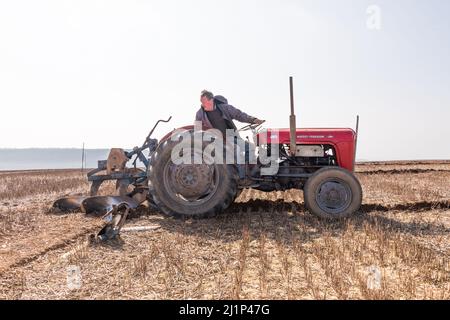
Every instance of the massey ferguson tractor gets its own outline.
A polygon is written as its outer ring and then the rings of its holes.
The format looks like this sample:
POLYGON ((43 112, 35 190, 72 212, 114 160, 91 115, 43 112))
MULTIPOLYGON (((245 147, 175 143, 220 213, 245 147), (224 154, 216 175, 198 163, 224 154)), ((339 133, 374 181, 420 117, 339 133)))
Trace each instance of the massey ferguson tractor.
MULTIPOLYGON (((85 212, 89 211, 90 204, 106 206, 105 211, 124 202, 133 208, 145 201, 163 214, 177 218, 206 218, 224 212, 234 201, 244 189, 251 188, 266 192, 300 189, 304 191, 305 207, 313 214, 325 219, 341 219, 353 214, 360 208, 362 200, 362 188, 354 174, 357 134, 353 129, 297 129, 294 111, 293 81, 290 77, 291 113, 289 129, 261 129, 261 125, 253 124, 244 127, 239 131, 252 130, 254 137, 254 147, 256 159, 253 163, 218 163, 205 161, 198 163, 174 163, 173 153, 186 156, 179 148, 181 136, 194 138, 197 133, 193 126, 188 126, 169 133, 159 141, 150 137, 159 123, 168 121, 159 120, 141 147, 129 152, 119 149, 112 149, 107 161, 99 161, 99 167, 88 173, 88 180, 92 182, 91 197, 83 197, 78 200, 85 212), (95 197, 101 184, 104 180, 116 180, 118 197, 95 197), (276 170, 269 173, 267 161, 262 161, 261 154, 272 159, 271 166, 275 165, 276 170), (134 157, 134 168, 127 168, 125 164, 134 157), (137 168, 136 164, 137 158, 145 165, 146 169, 137 168), (143 153, 148 149, 148 157, 143 153)), ((204 155, 205 151, 210 143, 203 142, 199 144, 192 143, 190 150, 191 155, 204 155)), ((238 152, 245 153, 250 148, 242 148, 238 152)), ((224 143, 224 149, 230 148, 230 144, 224 143)))

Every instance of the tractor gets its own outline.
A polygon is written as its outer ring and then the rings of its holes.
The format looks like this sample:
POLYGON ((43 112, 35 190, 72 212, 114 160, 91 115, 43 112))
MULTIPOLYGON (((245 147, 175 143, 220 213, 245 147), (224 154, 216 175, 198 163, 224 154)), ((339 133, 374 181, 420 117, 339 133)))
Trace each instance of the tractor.
MULTIPOLYGON (((205 151, 212 145, 203 139, 200 143, 188 143, 189 149, 180 148, 181 141, 191 137, 194 141, 197 134, 209 134, 204 130, 189 126, 172 131, 160 140, 151 138, 153 131, 160 122, 169 122, 162 120, 158 121, 141 147, 129 152, 119 149, 112 149, 107 161, 99 161, 99 167, 88 173, 88 179, 92 182, 91 196, 95 196, 102 182, 106 180, 116 180, 118 196, 133 198, 138 203, 145 201, 165 215, 177 218, 207 218, 225 212, 245 188, 251 188, 265 192, 282 191, 297 189, 303 190, 305 207, 313 214, 321 218, 330 220, 346 218, 358 211, 362 202, 362 188, 354 173, 358 125, 356 130, 344 128, 332 129, 296 129, 296 117, 294 111, 293 77, 289 81, 291 107, 290 128, 282 129, 262 129, 262 124, 249 124, 239 131, 253 131, 254 143, 247 142, 246 146, 252 147, 238 148, 236 140, 223 143, 223 151, 235 150, 236 154, 245 155, 246 161, 222 162, 206 161, 205 151), (198 154, 202 162, 174 162, 174 155, 193 160, 198 154), (134 168, 127 168, 125 164, 135 156, 134 168), (137 158, 146 166, 145 170, 136 167, 137 158), (251 155, 255 161, 248 161, 250 150, 255 150, 251 155), (143 155, 145 150, 149 151, 148 156, 143 155), (129 186, 135 187, 128 193, 129 186)), ((216 151, 208 153, 210 157, 214 155, 216 151)), ((217 136, 210 141, 218 142, 217 136)))

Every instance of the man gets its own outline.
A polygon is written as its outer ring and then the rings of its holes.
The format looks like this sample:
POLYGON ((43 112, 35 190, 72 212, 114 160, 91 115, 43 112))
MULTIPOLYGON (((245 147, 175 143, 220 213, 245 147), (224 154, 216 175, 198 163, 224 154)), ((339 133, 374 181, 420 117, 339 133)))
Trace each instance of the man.
MULTIPOLYGON (((263 124, 265 121, 249 115, 234 107, 228 103, 227 99, 222 96, 215 96, 210 92, 204 89, 201 93, 201 107, 196 115, 196 121, 201 121, 204 128, 209 129, 218 129, 226 140, 226 129, 232 129, 238 131, 233 121, 234 120, 245 123, 254 124, 263 124)), ((245 163, 249 163, 250 159, 250 147, 248 141, 243 141, 245 148, 245 163)), ((234 144, 238 144, 238 139, 242 139, 238 136, 234 140, 234 144)))
POLYGON ((204 127, 208 129, 214 128, 217 129, 226 137, 226 129, 232 129, 237 130, 233 120, 236 120, 240 122, 252 124, 261 124, 265 122, 264 120, 260 120, 245 113, 229 104, 228 103, 227 99, 222 96, 215 96, 210 92, 204 89, 201 93, 201 107, 196 116, 196 121, 201 121, 204 127))

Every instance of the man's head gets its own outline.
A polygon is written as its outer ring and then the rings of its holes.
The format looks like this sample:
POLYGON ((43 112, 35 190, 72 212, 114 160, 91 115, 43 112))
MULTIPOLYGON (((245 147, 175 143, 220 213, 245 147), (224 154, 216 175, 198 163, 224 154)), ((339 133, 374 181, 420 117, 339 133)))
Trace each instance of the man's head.
POLYGON ((214 94, 206 90, 203 90, 201 93, 201 98, 200 100, 202 104, 202 106, 206 111, 210 111, 214 110, 214 94))

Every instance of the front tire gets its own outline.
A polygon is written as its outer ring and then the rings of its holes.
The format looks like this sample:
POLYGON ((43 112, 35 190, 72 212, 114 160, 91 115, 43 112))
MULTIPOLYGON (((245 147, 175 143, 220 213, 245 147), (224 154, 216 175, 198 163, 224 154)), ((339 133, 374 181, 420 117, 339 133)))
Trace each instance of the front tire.
POLYGON ((309 178, 305 185, 304 192, 305 206, 311 213, 321 218, 331 220, 347 218, 360 209, 362 202, 362 189, 360 183, 352 173, 344 169, 336 167, 326 167, 315 172, 313 176, 309 178))

